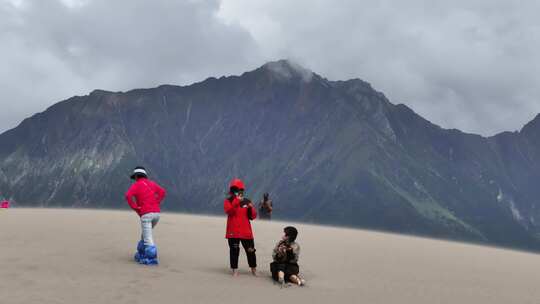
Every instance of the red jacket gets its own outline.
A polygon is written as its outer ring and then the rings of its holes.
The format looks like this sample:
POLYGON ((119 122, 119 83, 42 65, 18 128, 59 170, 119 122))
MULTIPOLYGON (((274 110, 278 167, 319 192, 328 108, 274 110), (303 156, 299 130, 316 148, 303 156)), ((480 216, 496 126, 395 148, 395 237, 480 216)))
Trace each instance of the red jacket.
POLYGON ((136 182, 132 184, 128 191, 126 192, 125 197, 128 203, 133 210, 136 211, 139 216, 149 213, 156 212, 160 212, 160 204, 165 197, 166 191, 156 183, 146 178, 139 178, 136 182), (134 202, 133 197, 136 197, 134 202))
POLYGON ((224 204, 224 212, 228 215, 226 233, 226 238, 253 239, 253 235, 249 217, 248 216, 248 209, 252 210, 251 211, 252 219, 255 219, 257 216, 256 208, 248 207, 240 207, 240 201, 236 196, 232 201, 232 203, 229 199, 225 199, 224 204))

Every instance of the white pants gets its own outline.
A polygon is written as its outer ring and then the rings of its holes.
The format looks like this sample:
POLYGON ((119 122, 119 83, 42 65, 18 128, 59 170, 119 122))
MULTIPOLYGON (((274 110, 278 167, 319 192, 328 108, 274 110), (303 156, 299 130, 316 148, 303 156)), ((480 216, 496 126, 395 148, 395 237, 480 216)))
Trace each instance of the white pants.
POLYGON ((153 237, 152 234, 152 230, 157 224, 160 218, 160 213, 148 213, 141 216, 141 221, 142 233, 141 238, 144 242, 145 246, 154 245, 153 237))

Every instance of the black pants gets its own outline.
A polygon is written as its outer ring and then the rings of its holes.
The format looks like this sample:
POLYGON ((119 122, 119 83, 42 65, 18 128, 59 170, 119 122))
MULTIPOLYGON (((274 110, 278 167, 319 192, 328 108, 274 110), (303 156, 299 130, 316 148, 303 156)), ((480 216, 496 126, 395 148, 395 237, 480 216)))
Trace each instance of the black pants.
POLYGON ((272 278, 276 281, 278 281, 278 275, 279 271, 283 271, 285 276, 285 278, 284 276, 285 281, 289 281, 291 275, 298 275, 299 273, 299 267, 297 263, 285 263, 275 262, 275 261, 270 264, 270 269, 272 274, 272 278))
POLYGON ((260 212, 259 215, 259 219, 264 220, 271 220, 271 214, 265 213, 260 212))
POLYGON ((243 239, 229 238, 228 242, 230 250, 230 265, 231 269, 238 269, 238 262, 240 251, 240 243, 242 243, 247 256, 249 267, 254 268, 256 267, 256 259, 255 248, 253 239, 243 239))

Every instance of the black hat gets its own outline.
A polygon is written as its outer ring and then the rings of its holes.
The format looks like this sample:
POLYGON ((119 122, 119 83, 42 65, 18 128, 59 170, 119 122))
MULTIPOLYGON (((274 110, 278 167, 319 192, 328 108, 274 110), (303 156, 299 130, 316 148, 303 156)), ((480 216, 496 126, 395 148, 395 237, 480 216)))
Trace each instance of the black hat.
POLYGON ((291 226, 288 226, 284 228, 284 232, 287 237, 289 242, 293 242, 296 240, 298 233, 297 229, 296 228, 291 226))
POLYGON ((147 177, 147 173, 145 168, 141 166, 137 166, 133 171, 133 172, 130 177, 132 179, 136 179, 136 177, 147 177))

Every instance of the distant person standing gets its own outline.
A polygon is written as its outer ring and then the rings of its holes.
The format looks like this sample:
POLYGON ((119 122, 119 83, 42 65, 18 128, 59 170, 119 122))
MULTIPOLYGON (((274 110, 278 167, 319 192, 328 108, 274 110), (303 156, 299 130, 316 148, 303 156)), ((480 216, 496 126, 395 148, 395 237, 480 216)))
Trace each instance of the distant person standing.
POLYGON ((269 193, 264 193, 262 201, 260 201, 259 206, 259 215, 260 219, 270 220, 271 218, 273 207, 273 203, 271 199, 269 197, 269 193))
POLYGON ((157 252, 157 248, 154 243, 152 230, 157 224, 160 218, 160 205, 166 195, 166 191, 156 183, 148 179, 147 173, 144 167, 136 167, 130 177, 135 181, 131 186, 125 195, 128 205, 140 216, 142 235, 137 247, 137 252, 134 258, 138 263, 148 265, 158 265, 157 252))
POLYGON ((254 239, 250 221, 254 220, 257 216, 257 211, 249 199, 244 198, 245 187, 243 181, 239 179, 235 179, 230 183, 229 192, 229 196, 224 201, 224 211, 227 215, 226 237, 228 242, 230 254, 230 267, 234 277, 238 276, 238 263, 240 251, 240 242, 246 253, 249 266, 253 275, 256 276, 256 259, 254 239))

